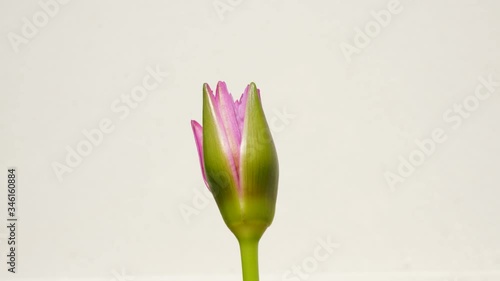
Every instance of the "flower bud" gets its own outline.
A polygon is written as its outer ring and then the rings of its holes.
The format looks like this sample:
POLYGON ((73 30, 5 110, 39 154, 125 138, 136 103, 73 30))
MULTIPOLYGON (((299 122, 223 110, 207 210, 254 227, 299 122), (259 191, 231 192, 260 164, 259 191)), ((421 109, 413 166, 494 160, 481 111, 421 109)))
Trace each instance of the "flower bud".
POLYGON ((198 151, 203 177, 207 186, 213 194, 219 209, 226 224, 238 239, 247 238, 254 238, 259 239, 274 218, 279 173, 276 149, 263 110, 259 91, 254 83, 247 86, 240 99, 235 101, 228 91, 224 82, 218 82, 215 96, 207 83, 203 87, 203 127, 195 121, 191 121, 198 151))

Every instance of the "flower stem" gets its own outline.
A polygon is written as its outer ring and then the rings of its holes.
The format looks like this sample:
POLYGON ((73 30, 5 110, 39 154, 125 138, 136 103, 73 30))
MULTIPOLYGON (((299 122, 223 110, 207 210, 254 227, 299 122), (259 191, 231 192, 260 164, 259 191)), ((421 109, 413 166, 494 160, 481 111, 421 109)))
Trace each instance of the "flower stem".
POLYGON ((240 250, 242 263, 243 281, 259 281, 258 256, 258 248, 259 238, 246 238, 244 239, 239 239, 240 250))

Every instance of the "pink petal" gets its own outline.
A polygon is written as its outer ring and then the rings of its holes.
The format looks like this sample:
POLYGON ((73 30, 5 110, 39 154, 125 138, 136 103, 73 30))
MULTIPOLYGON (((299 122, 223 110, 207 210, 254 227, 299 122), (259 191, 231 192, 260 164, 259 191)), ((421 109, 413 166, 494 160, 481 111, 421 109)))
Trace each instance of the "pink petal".
POLYGON ((235 103, 237 119, 240 130, 240 132, 243 132, 243 128, 245 115, 246 111, 246 106, 248 97, 248 93, 250 85, 248 85, 243 93, 238 101, 237 99, 235 103))
POLYGON ((207 181, 205 170, 204 160, 203 149, 203 129, 201 125, 197 122, 194 120, 192 120, 191 123, 195 139, 195 142, 197 147, 199 159, 203 177, 204 180, 206 185, 209 189, 210 191, 210 188, 207 181))
MULTIPOLYGON (((222 147, 228 161, 233 177, 239 188, 239 178, 237 166, 239 166, 235 160, 235 154, 231 144, 230 138, 233 140, 232 137, 228 137, 228 133, 226 130, 225 122, 222 115, 226 116, 227 112, 223 111, 228 107, 225 104, 223 108, 221 108, 221 103, 225 103, 228 95, 232 103, 232 98, 227 92, 227 88, 225 89, 225 93, 220 89, 221 83, 225 86, 224 82, 220 82, 219 81, 216 91, 216 95, 214 96, 212 91, 208 85, 209 84, 205 84, 209 94, 211 107, 215 115, 217 125, 217 129, 222 147)), ((237 154, 239 159, 239 143, 238 145, 237 154)))
POLYGON ((226 86, 225 82, 219 82, 217 86, 217 96, 219 99, 219 110, 221 118, 222 123, 224 127, 228 141, 232 154, 232 156, 237 167, 236 168, 238 171, 239 161, 239 153, 241 141, 241 133, 240 128, 237 121, 235 105, 233 98, 229 93, 226 86))

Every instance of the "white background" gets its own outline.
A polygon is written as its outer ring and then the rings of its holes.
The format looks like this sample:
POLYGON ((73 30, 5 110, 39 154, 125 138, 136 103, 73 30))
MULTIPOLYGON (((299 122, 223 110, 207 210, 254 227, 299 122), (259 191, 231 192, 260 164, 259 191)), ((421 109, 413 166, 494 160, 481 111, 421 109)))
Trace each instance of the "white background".
POLYGON ((58 5, 45 23, 39 1, 1 0, 0 5, 0 179, 0 220, 7 220, 6 169, 12 165, 18 168, 18 274, 9 274, 5 263, 7 228, 0 228, 0 280, 16 280, 25 278, 118 280, 146 280, 171 276, 172 280, 227 280, 241 280, 239 253, 236 241, 224 224, 212 198, 206 197, 189 120, 201 120, 202 83, 207 82, 214 88, 218 80, 226 81, 231 92, 238 97, 252 80, 260 89, 265 111, 271 125, 280 161, 280 186, 275 220, 260 242, 261 280, 285 280, 284 273, 311 260, 319 239, 332 239, 339 247, 305 276, 288 275, 297 280, 500 280, 499 172, 500 162, 500 86, 489 97, 479 100, 473 96, 481 79, 500 81, 500 2, 492 0, 448 1, 342 1, 228 0, 214 1, 76 1, 58 5), (95 130, 106 117, 115 128, 59 181, 53 163, 66 164, 67 150, 86 140, 81 130, 95 130), (129 96, 148 74, 147 66, 169 73, 126 117, 110 108, 124 95, 129 96), (420 153, 415 141, 429 139, 435 129, 443 131, 447 140, 437 145, 414 170, 391 188, 385 176, 397 172, 403 160, 420 153), (371 12, 388 11, 388 4, 400 7, 381 28, 371 12), (442 116, 467 99, 467 118, 450 111, 455 121, 447 120, 442 116), (359 31, 369 26, 373 28, 367 45, 360 44, 359 31), (24 18, 39 25, 27 38, 24 18), (347 56, 341 49, 349 44, 358 50, 347 56), (214 5, 225 5, 228 10, 217 10, 214 5))

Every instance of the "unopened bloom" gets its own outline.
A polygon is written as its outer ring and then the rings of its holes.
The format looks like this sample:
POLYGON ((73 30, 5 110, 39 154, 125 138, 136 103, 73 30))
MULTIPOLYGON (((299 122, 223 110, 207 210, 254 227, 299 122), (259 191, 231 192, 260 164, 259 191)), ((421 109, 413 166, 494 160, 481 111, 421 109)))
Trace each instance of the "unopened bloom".
POLYGON ((224 82, 218 82, 215 95, 207 84, 203 84, 203 126, 193 120, 192 125, 199 156, 203 178, 207 186, 213 194, 223 218, 225 222, 238 239, 254 238, 258 240, 272 221, 274 217, 278 183, 278 161, 275 146, 263 110, 259 91, 254 83, 248 85, 239 100, 234 100, 224 82))

